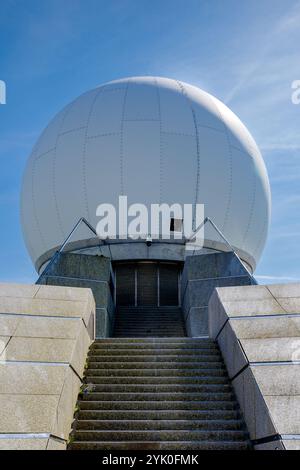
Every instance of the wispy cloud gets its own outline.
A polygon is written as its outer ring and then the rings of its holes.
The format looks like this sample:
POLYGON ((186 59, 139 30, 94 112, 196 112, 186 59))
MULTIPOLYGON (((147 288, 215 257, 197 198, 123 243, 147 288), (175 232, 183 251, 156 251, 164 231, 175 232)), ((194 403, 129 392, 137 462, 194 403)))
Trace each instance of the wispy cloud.
POLYGON ((281 276, 262 275, 257 275, 254 277, 258 280, 267 281, 286 282, 296 282, 300 281, 300 276, 298 279, 297 277, 281 276))

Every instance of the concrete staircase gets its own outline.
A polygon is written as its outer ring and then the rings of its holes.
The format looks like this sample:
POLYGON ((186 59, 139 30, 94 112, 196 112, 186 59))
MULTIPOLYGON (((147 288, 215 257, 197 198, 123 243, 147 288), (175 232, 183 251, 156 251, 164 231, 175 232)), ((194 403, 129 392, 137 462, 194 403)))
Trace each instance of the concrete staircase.
POLYGON ((119 307, 116 314, 114 333, 114 337, 182 337, 186 336, 184 322, 182 312, 179 307, 144 307, 119 307))
POLYGON ((90 348, 83 389, 78 402, 78 407, 68 448, 75 450, 203 450, 207 449, 226 450, 242 450, 250 448, 248 437, 221 355, 215 343, 211 339, 177 338, 116 338, 96 340, 90 348))

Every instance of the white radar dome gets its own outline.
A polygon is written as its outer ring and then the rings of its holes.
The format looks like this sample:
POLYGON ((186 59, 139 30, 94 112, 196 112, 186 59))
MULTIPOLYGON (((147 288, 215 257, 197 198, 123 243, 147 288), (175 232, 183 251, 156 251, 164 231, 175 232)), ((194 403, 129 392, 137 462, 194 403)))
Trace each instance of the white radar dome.
MULTIPOLYGON (((176 80, 158 77, 133 77, 110 82, 84 93, 68 105, 53 118, 38 140, 28 161, 24 176, 21 199, 21 221, 26 244, 37 271, 50 258, 70 232, 80 217, 84 217, 95 227, 100 218, 96 216, 96 207, 103 202, 118 205, 119 195, 127 195, 129 204, 137 202, 147 205, 154 203, 204 204, 205 216, 211 218, 243 260, 254 270, 265 244, 270 218, 270 189, 266 169, 258 147, 249 132, 235 114, 216 98, 196 87, 176 80)), ((74 235, 78 250, 93 246, 93 237, 82 230, 74 235)), ((204 246, 208 249, 217 249, 222 247, 211 230, 206 230, 204 246)))

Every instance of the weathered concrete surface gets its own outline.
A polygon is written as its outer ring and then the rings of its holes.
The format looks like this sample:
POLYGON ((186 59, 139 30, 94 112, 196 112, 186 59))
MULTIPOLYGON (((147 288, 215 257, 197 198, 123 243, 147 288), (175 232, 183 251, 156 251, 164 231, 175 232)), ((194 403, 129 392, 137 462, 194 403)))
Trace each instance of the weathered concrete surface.
POLYGON ((218 341, 250 434, 256 449, 273 449, 287 448, 300 449, 300 308, 300 284, 287 284, 287 285, 253 286, 217 288, 210 299, 209 306, 209 335, 218 341))
POLYGON ((90 289, 36 285, 0 284, 0 442, 0 449, 64 449, 70 432, 76 402, 81 384, 88 349, 95 336, 95 302, 90 289))
POLYGON ((229 252, 227 253, 214 253, 190 256, 186 259, 182 275, 181 292, 181 300, 186 326, 187 332, 190 337, 195 337, 208 334, 208 303, 215 287, 243 285, 248 285, 252 283, 251 278, 246 270, 237 259, 233 253, 229 252))
POLYGON ((105 257, 74 253, 61 253, 56 259, 54 263, 47 269, 45 275, 40 279, 39 283, 49 285, 88 288, 92 290, 96 304, 96 336, 100 338, 110 337, 112 333, 113 329, 115 314, 115 308, 113 300, 113 294, 111 274, 111 265, 110 258, 105 257))

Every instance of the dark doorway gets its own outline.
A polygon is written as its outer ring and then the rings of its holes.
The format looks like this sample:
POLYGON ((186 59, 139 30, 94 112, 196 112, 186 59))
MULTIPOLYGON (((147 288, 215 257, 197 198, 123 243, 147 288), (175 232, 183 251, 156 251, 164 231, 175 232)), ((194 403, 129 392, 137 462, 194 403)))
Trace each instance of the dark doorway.
POLYGON ((124 263, 120 263, 115 266, 116 280, 116 303, 120 306, 179 306, 179 285, 180 267, 177 263, 171 262, 144 262, 140 262, 124 263))

